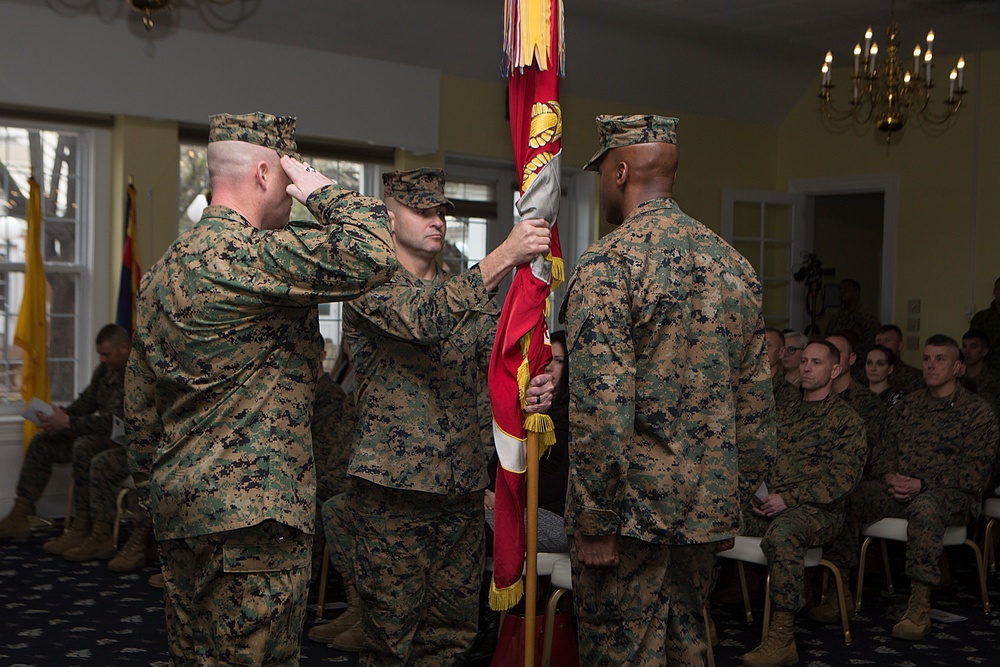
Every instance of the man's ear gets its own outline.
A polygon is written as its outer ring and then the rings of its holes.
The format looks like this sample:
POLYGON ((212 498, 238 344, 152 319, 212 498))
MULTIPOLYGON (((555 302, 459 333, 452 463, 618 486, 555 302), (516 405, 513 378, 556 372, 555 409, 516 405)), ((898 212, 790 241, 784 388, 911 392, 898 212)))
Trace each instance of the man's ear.
POLYGON ((616 164, 615 169, 615 182, 618 187, 623 187, 627 181, 629 174, 629 168, 627 162, 621 161, 616 164))
POLYGON ((389 225, 390 233, 394 234, 395 219, 396 219, 395 213, 391 209, 387 209, 387 212, 389 221, 389 225))
POLYGON ((254 164, 253 173, 255 181, 259 188, 266 189, 271 175, 269 167, 266 161, 262 160, 254 164))

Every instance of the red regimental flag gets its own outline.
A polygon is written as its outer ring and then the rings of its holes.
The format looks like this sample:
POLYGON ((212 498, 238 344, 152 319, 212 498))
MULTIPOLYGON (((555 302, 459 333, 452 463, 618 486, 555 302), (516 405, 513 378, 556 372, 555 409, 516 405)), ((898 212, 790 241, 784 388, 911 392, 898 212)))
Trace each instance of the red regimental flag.
POLYGON ((505 15, 505 72, 510 72, 509 95, 512 140, 517 168, 520 173, 520 193, 517 208, 521 219, 542 218, 550 222, 553 237, 550 254, 518 267, 500 317, 490 366, 489 385, 493 411, 494 437, 499 458, 494 513, 494 571, 489 602, 494 609, 508 609, 519 601, 523 593, 522 573, 525 552, 524 505, 525 442, 528 430, 540 433, 541 452, 554 442, 552 422, 546 415, 524 415, 524 393, 530 378, 543 372, 551 358, 546 321, 549 293, 563 281, 563 267, 556 225, 560 199, 560 142, 562 126, 559 87, 563 59, 562 0, 507 0, 505 15))

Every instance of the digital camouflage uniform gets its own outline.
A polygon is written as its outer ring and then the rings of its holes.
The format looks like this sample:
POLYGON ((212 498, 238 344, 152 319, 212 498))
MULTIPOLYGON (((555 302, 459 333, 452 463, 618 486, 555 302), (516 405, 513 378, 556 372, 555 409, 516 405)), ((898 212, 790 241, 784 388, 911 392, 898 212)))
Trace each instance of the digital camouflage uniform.
POLYGON ((768 560, 772 600, 776 609, 794 612, 804 607, 804 560, 807 550, 830 542, 840 531, 843 521, 843 501, 854 489, 860 479, 867 452, 864 420, 838 395, 830 395, 825 400, 797 402, 777 411, 777 432, 778 446, 775 464, 766 480, 769 493, 780 495, 789 509, 773 518, 759 517, 747 509, 745 535, 762 537, 761 546, 768 560))
POLYGON ((998 432, 997 418, 983 400, 959 386, 951 396, 941 399, 931 396, 927 389, 907 395, 889 414, 881 448, 870 456, 871 481, 864 481, 848 501, 844 530, 824 556, 845 572, 856 564, 860 527, 885 517, 906 518, 909 524, 906 551, 906 574, 913 580, 935 586, 940 581, 939 560, 942 552, 944 529, 951 525, 969 525, 980 512, 982 492, 996 455, 998 432), (890 496, 882 479, 889 472, 921 479, 921 492, 909 502, 896 501, 890 496))
POLYGON ((322 531, 318 531, 313 550, 315 563, 317 557, 321 558, 324 545, 330 548, 330 559, 337 572, 347 576, 346 549, 350 544, 337 544, 349 536, 347 526, 334 525, 335 517, 328 514, 327 504, 336 496, 346 491, 349 479, 347 471, 356 438, 356 414, 353 391, 349 394, 325 372, 318 383, 311 431, 317 471, 317 526, 322 526, 322 531))
POLYGON ((38 430, 30 442, 18 480, 17 495, 36 503, 41 496, 51 476, 53 464, 73 462, 74 504, 78 511, 87 511, 91 505, 91 460, 106 449, 120 447, 111 440, 113 417, 123 418, 124 370, 115 371, 102 364, 95 369, 88 385, 65 410, 71 419, 69 428, 50 434, 38 430))
MULTIPOLYGON (((420 279, 401 268, 391 282, 344 306, 344 330, 356 371, 358 442, 350 464, 347 501, 357 538, 354 582, 361 599, 365 645, 360 658, 360 665, 460 665, 476 634, 485 545, 483 491, 489 482, 486 468, 490 438, 487 390, 487 374, 499 309, 477 266, 450 278, 439 272, 433 280, 420 279)), ((424 209, 449 203, 443 196, 443 174, 438 170, 418 170, 385 175, 386 194, 411 207, 424 209)))
POLYGON ((1000 307, 995 299, 989 308, 976 312, 970 323, 969 330, 981 330, 987 334, 990 344, 990 350, 985 359, 986 364, 995 369, 1000 370, 1000 307))
MULTIPOLYGON (((982 398, 987 402, 996 414, 1000 417, 1000 371, 984 364, 980 373, 974 380, 963 376, 958 378, 963 387, 982 398)), ((1000 450, 993 467, 989 480, 985 488, 985 495, 990 496, 996 495, 996 490, 1000 484, 1000 450)))
MULTIPOLYGON (((645 201, 630 213, 617 229, 584 252, 571 279, 564 308, 570 359, 570 479, 566 512, 567 532, 599 536, 616 534, 621 564, 615 568, 583 568, 574 543, 570 541, 581 664, 703 665, 708 645, 701 613, 710 588, 715 542, 739 534, 741 505, 755 492, 774 455, 773 403, 761 308, 761 288, 751 265, 709 229, 682 213, 671 198, 645 201)), ((589 165, 595 165, 608 148, 649 141, 674 141, 674 120, 655 117, 602 117, 598 118, 602 148, 589 165)))
POLYGON ((845 390, 836 395, 854 409, 860 417, 864 420, 867 444, 867 457, 864 465, 865 473, 862 478, 868 478, 868 471, 870 467, 866 460, 872 453, 879 450, 888 413, 888 409, 885 403, 866 386, 853 379, 845 390))
MULTIPOLYGON (((180 236, 143 278, 137 301, 137 326, 127 372, 126 412, 133 477, 153 520, 163 562, 171 664, 297 664, 309 576, 316 487, 310 433, 313 399, 321 360, 317 304, 353 298, 387 280, 396 266, 386 210, 380 200, 328 185, 311 194, 306 204, 316 219, 272 230, 258 230, 233 209, 210 205, 192 230, 180 236)), ((210 141, 243 140, 287 153, 294 151, 294 119, 255 114, 213 117, 210 141)))
POLYGON ((772 391, 776 409, 780 409, 787 404, 792 403, 801 399, 801 393, 798 387, 794 385, 785 378, 783 372, 779 371, 778 375, 772 377, 772 391))
POLYGON ((897 358, 893 371, 888 377, 889 385, 896 387, 901 387, 908 393, 921 389, 925 387, 922 368, 912 366, 897 358))
MULTIPOLYGON (((90 471, 91 488, 90 513, 92 521, 113 525, 116 518, 117 498, 123 483, 131 474, 128 462, 128 455, 125 447, 117 446, 108 449, 95 456, 91 464, 90 471)), ((133 530, 146 531, 151 522, 145 510, 137 513, 133 530)))

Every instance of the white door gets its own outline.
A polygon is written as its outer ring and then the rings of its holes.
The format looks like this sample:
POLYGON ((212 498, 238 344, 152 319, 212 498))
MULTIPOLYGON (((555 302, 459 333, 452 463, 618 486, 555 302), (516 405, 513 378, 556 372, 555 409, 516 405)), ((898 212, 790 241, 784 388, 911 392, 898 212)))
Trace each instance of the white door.
POLYGON ((764 321, 766 325, 779 329, 792 328, 802 330, 806 322, 804 286, 792 279, 795 269, 802 262, 805 245, 804 194, 748 190, 724 190, 723 195, 722 220, 722 237, 753 264, 762 285, 764 321))

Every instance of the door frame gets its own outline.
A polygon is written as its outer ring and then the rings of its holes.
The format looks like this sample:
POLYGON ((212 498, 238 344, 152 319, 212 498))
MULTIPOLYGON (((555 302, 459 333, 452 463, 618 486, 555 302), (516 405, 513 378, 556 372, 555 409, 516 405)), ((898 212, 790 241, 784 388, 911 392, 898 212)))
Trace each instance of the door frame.
POLYGON ((883 231, 881 264, 880 322, 894 322, 897 240, 900 177, 898 173, 887 173, 810 179, 797 179, 788 182, 788 192, 800 193, 805 199, 805 247, 812 247, 815 218, 815 196, 882 193, 883 197, 883 231))

